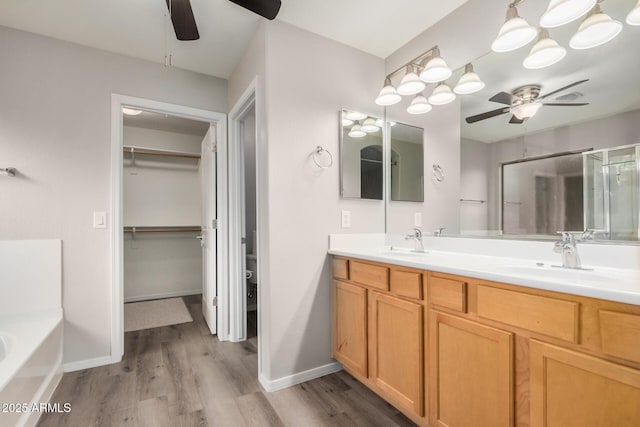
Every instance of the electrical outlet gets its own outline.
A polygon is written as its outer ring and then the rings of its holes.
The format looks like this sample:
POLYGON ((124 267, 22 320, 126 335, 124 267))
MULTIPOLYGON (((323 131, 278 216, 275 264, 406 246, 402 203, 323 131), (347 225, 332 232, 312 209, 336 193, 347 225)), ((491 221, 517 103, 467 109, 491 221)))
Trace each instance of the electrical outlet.
POLYGON ((414 227, 422 227, 422 214, 421 212, 418 212, 414 213, 414 227))
POLYGON ((341 222, 342 228, 350 228, 351 226, 351 212, 349 211, 343 210, 341 213, 341 222))

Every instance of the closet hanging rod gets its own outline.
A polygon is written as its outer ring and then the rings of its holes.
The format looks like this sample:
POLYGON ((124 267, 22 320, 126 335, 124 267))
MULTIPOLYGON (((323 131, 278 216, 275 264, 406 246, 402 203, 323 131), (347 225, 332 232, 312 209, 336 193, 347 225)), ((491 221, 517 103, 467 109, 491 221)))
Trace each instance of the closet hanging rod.
POLYGON ((200 159, 201 155, 197 153, 192 153, 157 149, 153 149, 141 147, 131 146, 123 146, 123 152, 133 154, 149 155, 169 157, 187 158, 194 159, 200 159))
POLYGON ((201 227, 197 226, 185 226, 179 227, 169 226, 165 227, 159 226, 149 226, 145 227, 124 227, 124 233, 161 233, 190 232, 201 232, 201 227))

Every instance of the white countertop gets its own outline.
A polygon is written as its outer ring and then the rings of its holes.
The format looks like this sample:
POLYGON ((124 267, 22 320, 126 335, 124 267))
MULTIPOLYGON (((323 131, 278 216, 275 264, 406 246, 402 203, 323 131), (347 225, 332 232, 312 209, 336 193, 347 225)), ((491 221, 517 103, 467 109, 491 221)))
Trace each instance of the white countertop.
POLYGON ((602 299, 636 305, 640 305, 640 271, 636 270, 616 268, 596 267, 588 271, 567 269, 554 267, 556 263, 497 256, 488 256, 426 249, 427 253, 416 253, 403 248, 395 249, 387 246, 367 249, 359 248, 346 248, 334 247, 329 249, 329 254, 379 262, 500 282, 540 289, 602 299))

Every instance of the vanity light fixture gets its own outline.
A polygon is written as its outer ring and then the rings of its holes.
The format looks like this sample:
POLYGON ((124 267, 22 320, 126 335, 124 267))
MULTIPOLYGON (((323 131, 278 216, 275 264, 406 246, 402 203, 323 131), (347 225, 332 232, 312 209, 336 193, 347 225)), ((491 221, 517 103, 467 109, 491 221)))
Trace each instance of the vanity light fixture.
POLYGON ((598 0, 551 0, 545 12, 542 16, 540 21, 540 25, 545 28, 551 28, 561 26, 571 22, 579 18, 589 12, 596 4, 598 0))
POLYGON ((567 53, 566 49, 558 44, 555 40, 551 39, 548 30, 540 28, 538 40, 531 50, 529 54, 525 59, 523 63, 523 66, 528 69, 539 69, 551 66, 559 62, 565 57, 567 53))
POLYGON ((451 77, 452 71, 447 64, 442 58, 438 47, 435 47, 432 51, 430 59, 425 58, 426 64, 419 76, 420 80, 427 83, 435 83, 443 81, 451 77))
POLYGON ((514 116, 520 120, 526 120, 534 116, 542 106, 542 103, 534 101, 535 102, 526 102, 516 105, 511 108, 511 112, 514 116))
POLYGON ((348 127, 353 125, 354 123, 354 121, 349 119, 345 117, 343 118, 342 119, 342 126, 344 127, 348 127))
POLYGON ((368 117, 366 116, 368 115, 359 112, 353 111, 351 111, 347 113, 345 117, 349 120, 356 121, 362 120, 368 117))
POLYGON ((414 115, 425 114, 432 110, 432 106, 422 94, 417 94, 411 102, 407 109, 407 112, 414 115))
POLYGON ((508 6, 505 21, 492 45, 493 52, 507 52, 515 50, 528 44, 536 38, 537 32, 535 28, 529 25, 525 19, 521 18, 518 14, 516 6, 524 0, 516 0, 508 6))
POLYGON ((384 106, 389 106, 394 105, 400 102, 402 98, 398 93, 396 89, 391 83, 391 78, 387 77, 384 85, 375 101, 377 105, 384 106))
POLYGON ((407 68, 407 72, 402 79, 400 84, 397 89, 397 93, 401 95, 413 95, 423 91, 426 86, 425 84, 419 77, 415 72, 414 66, 410 65, 407 68))
POLYGON ((377 132, 381 129, 377 125, 375 119, 369 117, 369 118, 365 119, 361 126, 361 130, 367 133, 372 133, 377 132))
POLYGON ((361 138, 366 136, 368 134, 361 129, 361 125, 356 123, 357 124, 354 124, 350 131, 349 130, 348 136, 354 138, 361 138))
POLYGON ((457 84, 453 90, 456 94, 471 94, 477 92, 481 90, 485 87, 485 84, 479 77, 475 72, 472 63, 466 64, 464 72, 457 84))
POLYGON ((570 47, 578 50, 587 49, 599 46, 608 42, 615 38, 622 30, 622 23, 613 19, 608 15, 602 12, 599 5, 595 5, 580 25, 577 32, 570 40, 570 47))
POLYGON ((456 96, 451 90, 449 86, 443 82, 437 85, 428 100, 430 104, 438 106, 445 105, 455 100, 456 96))
POLYGON ((140 110, 124 107, 122 109, 123 114, 131 116, 136 116, 141 114, 143 112, 140 110))
POLYGON ((640 26, 640 0, 638 0, 638 2, 636 5, 627 16, 626 19, 627 24, 634 26, 640 26))

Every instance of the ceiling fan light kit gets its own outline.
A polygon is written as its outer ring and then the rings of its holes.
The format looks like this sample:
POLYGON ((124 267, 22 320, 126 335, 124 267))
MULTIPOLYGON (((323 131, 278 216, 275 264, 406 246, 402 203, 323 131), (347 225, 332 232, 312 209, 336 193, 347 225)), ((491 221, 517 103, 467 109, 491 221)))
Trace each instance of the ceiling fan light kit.
POLYGON ((414 97, 407 109, 407 113, 414 115, 425 114, 432 110, 432 105, 428 103, 427 99, 423 95, 419 94, 414 97))
POLYGON ((589 12, 596 4, 598 0, 551 0, 546 11, 541 18, 540 25, 545 28, 549 28, 558 27, 574 21, 589 12))
POLYGON ((535 115, 543 104, 540 102, 535 101, 533 102, 526 102, 516 105, 511 108, 511 111, 516 118, 520 120, 527 120, 535 115))
POLYGON ((548 67, 557 63, 565 57, 567 53, 566 49, 558 44, 555 40, 551 39, 547 30, 542 28, 539 33, 539 37, 537 42, 532 48, 529 54, 523 62, 523 66, 528 69, 539 69, 548 67))
POLYGON ((627 24, 634 26, 640 26, 640 0, 638 0, 638 2, 634 8, 630 12, 627 16, 626 19, 627 24))
POLYGON ((491 47, 494 52, 509 52, 520 48, 528 44, 536 38, 537 32, 535 28, 529 25, 525 19, 521 18, 518 14, 516 6, 516 1, 508 6, 508 8, 505 21, 491 47))
POLYGON ((622 23, 614 20, 608 15, 602 12, 598 4, 596 5, 587 16, 580 25, 577 32, 570 40, 570 47, 579 50, 593 48, 604 44, 615 38, 622 31, 622 23))
POLYGON ((481 90, 485 87, 485 83, 480 79, 477 73, 475 73, 473 66, 471 63, 466 64, 464 72, 457 84, 453 89, 454 93, 462 95, 471 94, 475 93, 481 90))

